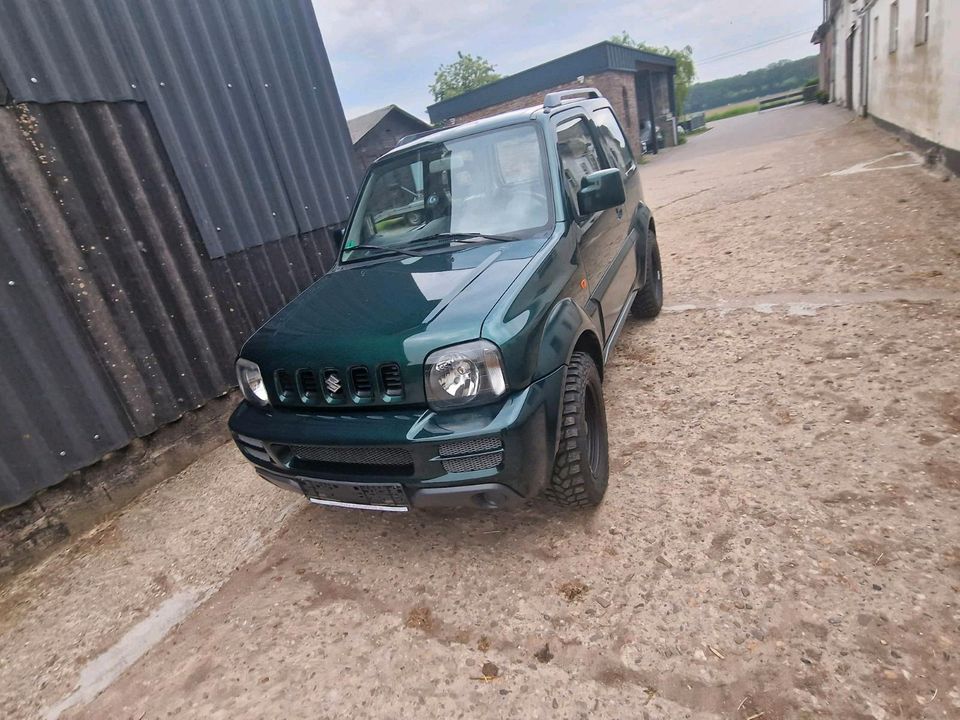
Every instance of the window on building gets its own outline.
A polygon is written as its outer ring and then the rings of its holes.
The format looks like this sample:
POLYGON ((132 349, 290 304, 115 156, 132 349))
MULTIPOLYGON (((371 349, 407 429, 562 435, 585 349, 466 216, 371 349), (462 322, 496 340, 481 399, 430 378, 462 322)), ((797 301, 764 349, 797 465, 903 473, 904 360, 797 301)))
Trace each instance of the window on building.
POLYGON ((930 0, 917 0, 916 25, 916 37, 915 41, 918 46, 924 44, 928 41, 929 33, 930 0))
POLYGON ((577 117, 560 124, 557 129, 558 147, 565 183, 575 207, 577 193, 581 186, 581 181, 584 176, 600 169, 600 165, 593 137, 585 117, 577 117))
POLYGON ((890 10, 890 24, 889 47, 889 53, 893 53, 897 52, 899 16, 899 5, 897 0, 891 3, 890 10))
POLYGON ((625 173, 634 166, 633 155, 621 127, 612 111, 608 108, 602 108, 594 111, 593 118, 600 137, 600 143, 611 166, 615 166, 625 173))
POLYGON ((873 20, 873 55, 874 59, 877 59, 879 54, 879 40, 880 36, 879 23, 879 17, 875 16, 873 20))

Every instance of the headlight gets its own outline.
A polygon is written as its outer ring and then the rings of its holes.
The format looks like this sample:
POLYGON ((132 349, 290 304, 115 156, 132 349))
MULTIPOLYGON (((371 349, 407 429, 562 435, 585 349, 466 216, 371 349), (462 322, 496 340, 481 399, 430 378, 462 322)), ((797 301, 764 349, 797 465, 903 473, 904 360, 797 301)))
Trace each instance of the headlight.
POLYGON ((236 361, 236 368, 239 386, 245 398, 253 404, 263 406, 268 404, 267 390, 258 365, 250 361, 241 358, 236 361))
POLYGON ((507 388, 500 350, 492 343, 485 340, 479 340, 435 351, 426 358, 425 371, 426 398, 431 408, 440 409, 491 402, 504 394, 507 388))

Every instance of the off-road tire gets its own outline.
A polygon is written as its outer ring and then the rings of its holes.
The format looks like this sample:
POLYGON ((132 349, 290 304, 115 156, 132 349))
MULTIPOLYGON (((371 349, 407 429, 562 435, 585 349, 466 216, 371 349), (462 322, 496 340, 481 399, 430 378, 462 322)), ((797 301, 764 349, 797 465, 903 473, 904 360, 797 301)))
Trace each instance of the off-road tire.
POLYGON ((560 505, 571 507, 589 507, 599 505, 607 489, 609 469, 607 426, 599 371, 591 355, 575 351, 567 368, 564 382, 559 444, 550 483, 544 491, 544 497, 560 505))
POLYGON ((648 235, 651 246, 651 263, 649 276, 644 286, 637 295, 631 307, 631 312, 636 319, 648 319, 656 317, 660 313, 663 302, 663 280, 660 253, 655 233, 651 230, 648 235))

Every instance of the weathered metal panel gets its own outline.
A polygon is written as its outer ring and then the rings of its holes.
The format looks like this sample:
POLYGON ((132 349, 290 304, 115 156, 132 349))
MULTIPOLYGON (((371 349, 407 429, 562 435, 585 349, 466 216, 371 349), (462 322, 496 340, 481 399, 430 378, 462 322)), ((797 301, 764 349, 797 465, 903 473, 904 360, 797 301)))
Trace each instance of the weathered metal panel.
POLYGON ((94 356, 90 342, 65 300, 60 282, 42 254, 40 231, 23 197, 26 190, 19 184, 20 164, 32 164, 33 158, 14 147, 24 143, 13 112, 0 109, 0 332, 4 341, 0 356, 0 407, 4 416, 0 428, 0 508, 21 501, 75 469, 93 462, 105 453, 128 443, 133 429, 116 399, 108 376, 94 356))
POLYGON ((16 503, 139 435, 148 434, 235 385, 232 363, 238 348, 249 334, 324 272, 332 261, 335 245, 326 229, 289 237, 219 259, 209 259, 170 161, 144 102, 25 104, 0 109, 0 278, 3 282, 0 327, 8 346, 0 356, 0 407, 5 419, 0 432, 0 507, 16 503))
POLYGON ((261 117, 268 134, 300 232, 331 225, 330 218, 344 219, 349 212, 358 180, 357 164, 346 122, 332 122, 332 118, 343 119, 344 115, 330 65, 319 34, 311 4, 299 2, 264 3, 257 0, 245 0, 236 4, 230 18, 240 49, 240 56, 257 99, 261 117), (285 39, 277 45, 277 38, 285 39))
POLYGON ((232 360, 244 339, 332 264, 335 244, 329 228, 345 220, 359 176, 338 94, 309 0, 258 0, 141 2, 137 0, 0 0, 0 329, 7 343, 0 360, 0 508, 19 502, 139 435, 148 434, 233 386, 232 360))
POLYGON ((0 73, 9 85, 13 101, 52 102, 146 100, 210 257, 215 257, 337 224, 347 216, 359 176, 340 101, 309 0, 211 2, 200 0, 154 3, 135 0, 99 0, 61 1, 0 0, 0 73))
POLYGON ((142 99, 117 37, 114 23, 116 0, 0 0, 0 70, 14 100, 27 100, 39 102, 142 99))

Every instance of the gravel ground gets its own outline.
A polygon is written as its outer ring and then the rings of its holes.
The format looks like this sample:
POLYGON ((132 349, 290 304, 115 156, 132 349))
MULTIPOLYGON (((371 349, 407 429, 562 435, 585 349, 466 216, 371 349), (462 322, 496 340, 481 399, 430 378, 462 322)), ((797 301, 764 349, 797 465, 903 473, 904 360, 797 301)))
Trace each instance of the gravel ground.
POLYGON ((611 488, 596 512, 564 512, 538 502, 516 512, 384 515, 318 509, 257 479, 229 444, 160 486, 62 553, 0 588, 0 716, 12 718, 233 718, 434 717, 711 719, 728 718, 960 718, 960 321, 960 185, 900 154, 862 172, 829 174, 907 150, 893 138, 835 108, 803 106, 727 120, 642 169, 664 256, 668 309, 655 322, 628 324, 604 382, 611 436, 611 488))

